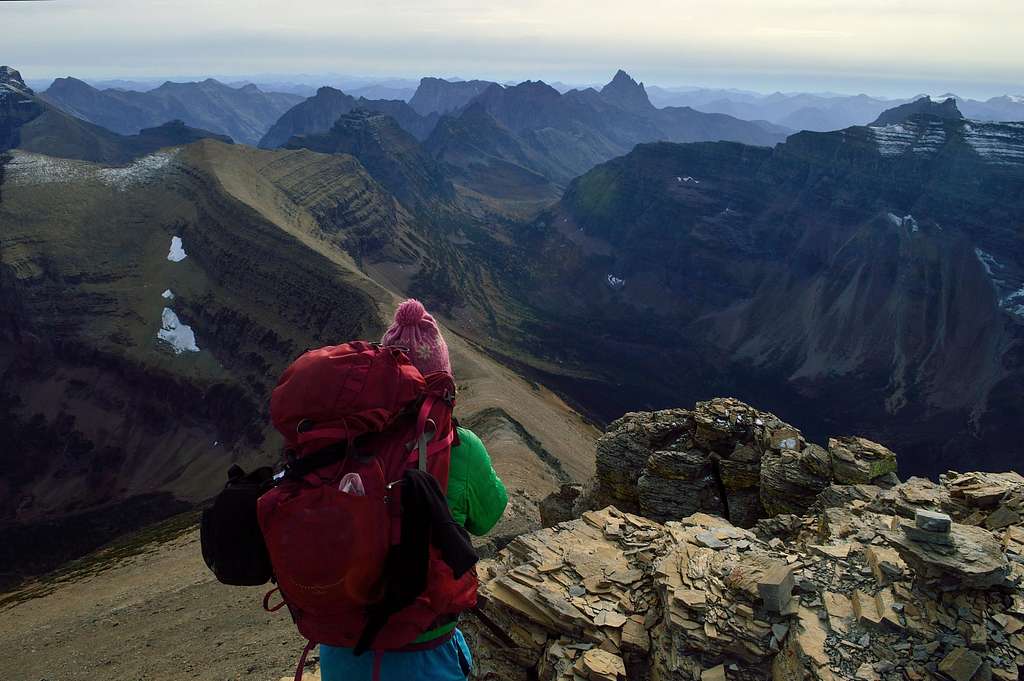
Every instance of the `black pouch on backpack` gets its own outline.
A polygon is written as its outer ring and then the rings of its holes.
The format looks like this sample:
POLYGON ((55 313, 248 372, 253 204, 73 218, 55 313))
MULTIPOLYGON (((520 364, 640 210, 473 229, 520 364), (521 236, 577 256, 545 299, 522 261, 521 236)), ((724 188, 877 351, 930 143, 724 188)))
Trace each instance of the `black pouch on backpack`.
POLYGON ((213 505, 202 513, 200 532, 202 553, 205 563, 221 583, 240 586, 250 586, 266 584, 272 577, 272 567, 257 517, 257 499, 273 485, 273 470, 269 467, 259 468, 247 474, 236 464, 228 471, 228 482, 215 499, 213 505))

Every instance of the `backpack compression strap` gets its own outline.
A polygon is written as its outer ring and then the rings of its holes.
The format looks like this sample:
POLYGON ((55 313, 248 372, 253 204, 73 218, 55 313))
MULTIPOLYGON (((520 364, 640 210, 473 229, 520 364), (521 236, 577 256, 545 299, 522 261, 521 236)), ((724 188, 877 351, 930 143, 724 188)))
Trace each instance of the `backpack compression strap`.
MULTIPOLYGON (((431 441, 437 432, 437 427, 433 420, 429 418, 430 412, 440 399, 436 396, 430 395, 424 401, 419 410, 416 429, 417 439, 406 446, 411 450, 415 447, 416 451, 415 459, 419 470, 426 471, 428 457, 450 446, 455 436, 455 426, 451 427, 447 436, 430 445, 431 441)), ((408 462, 412 464, 414 457, 410 456, 408 462)))
POLYGON ((342 460, 346 455, 348 448, 346 442, 340 442, 315 452, 305 457, 293 459, 286 464, 285 471, 285 478, 299 480, 314 471, 342 460))

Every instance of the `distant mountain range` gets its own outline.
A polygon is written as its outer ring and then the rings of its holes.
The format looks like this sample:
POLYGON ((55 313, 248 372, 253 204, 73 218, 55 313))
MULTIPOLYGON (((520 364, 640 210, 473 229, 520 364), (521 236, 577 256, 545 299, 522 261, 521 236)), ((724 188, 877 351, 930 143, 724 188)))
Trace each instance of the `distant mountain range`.
POLYGON ((168 82, 154 89, 143 92, 117 89, 99 90, 80 80, 68 77, 58 79, 39 96, 57 107, 82 119, 122 134, 134 134, 143 128, 156 126, 174 119, 183 120, 187 125, 226 135, 241 143, 256 144, 266 131, 283 113, 303 99, 300 95, 284 93, 268 93, 251 84, 235 88, 211 79, 200 82, 180 83, 168 82))
POLYGON ((38 96, 26 85, 17 71, 9 67, 0 67, 0 153, 10 149, 17 149, 65 158, 108 163, 125 163, 139 156, 164 147, 185 144, 204 138, 213 138, 231 144, 231 137, 187 126, 180 120, 169 121, 161 125, 143 129, 136 135, 122 135, 68 114, 38 96))
POLYGON ((767 145, 783 140, 785 131, 771 124, 743 121, 720 114, 706 114, 687 108, 656 108, 650 103, 643 86, 621 71, 600 91, 592 89, 562 93, 540 81, 528 81, 510 87, 484 81, 455 82, 425 77, 410 102, 357 99, 333 88, 321 88, 315 96, 293 107, 270 129, 259 144, 264 148, 304 146, 323 148, 324 138, 308 144, 301 137, 325 135, 339 118, 359 109, 388 115, 418 140, 467 199, 483 208, 526 212, 556 198, 561 187, 593 166, 632 149, 638 143, 657 140, 692 141, 720 139, 767 145))
POLYGON ((438 115, 420 115, 410 104, 400 100, 372 100, 361 97, 357 98, 331 87, 318 88, 315 95, 297 104, 285 112, 267 131, 259 141, 259 147, 270 149, 285 145, 295 135, 319 134, 327 132, 341 116, 358 109, 390 115, 400 125, 418 139, 426 139, 436 123, 438 115))
MULTIPOLYGON (((906 99, 886 99, 862 94, 853 96, 828 94, 786 93, 761 94, 747 91, 699 88, 673 88, 648 87, 652 103, 658 106, 690 106, 700 111, 727 114, 749 120, 765 120, 793 130, 827 131, 868 124, 884 111, 895 106, 920 99, 926 95, 919 95, 906 99)), ((954 98, 964 115, 973 119, 999 121, 1024 121, 1024 96, 1005 95, 982 101, 965 98, 950 94, 935 99, 954 98)))

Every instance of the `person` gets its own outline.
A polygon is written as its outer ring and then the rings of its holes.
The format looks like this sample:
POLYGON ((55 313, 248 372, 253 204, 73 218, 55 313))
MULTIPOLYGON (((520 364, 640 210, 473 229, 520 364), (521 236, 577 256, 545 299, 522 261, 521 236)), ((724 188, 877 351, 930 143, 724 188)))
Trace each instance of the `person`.
MULTIPOLYGON (((456 441, 451 448, 450 469, 446 498, 453 518, 475 536, 486 535, 501 518, 507 504, 506 489, 494 469, 487 450, 477 435, 467 428, 456 426, 456 441)), ((379 678, 383 681, 464 681, 472 669, 472 655, 456 621, 442 623, 419 636, 408 651, 390 652, 380 657, 379 678), (431 643, 446 637, 446 641, 434 647, 431 643)), ((452 372, 447 345, 435 320, 416 299, 403 301, 396 311, 393 323, 383 336, 382 345, 406 348, 412 362, 424 375, 438 371, 452 372)), ((373 678, 374 654, 354 655, 352 649, 320 644, 320 667, 322 681, 359 681, 373 678)))

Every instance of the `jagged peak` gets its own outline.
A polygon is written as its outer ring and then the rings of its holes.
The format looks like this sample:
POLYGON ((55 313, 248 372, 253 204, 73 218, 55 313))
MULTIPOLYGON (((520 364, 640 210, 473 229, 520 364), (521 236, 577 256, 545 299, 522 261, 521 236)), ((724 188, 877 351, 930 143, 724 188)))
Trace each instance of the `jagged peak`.
POLYGON ((933 101, 929 96, 924 96, 911 102, 891 108, 883 112, 878 117, 871 125, 880 126, 903 122, 913 116, 918 115, 930 115, 945 119, 960 120, 964 118, 958 107, 955 99, 950 97, 940 102, 933 101))
POLYGON ((605 99, 625 108, 634 109, 644 109, 652 107, 644 86, 642 82, 638 82, 623 70, 619 69, 611 81, 602 88, 600 93, 605 99))
POLYGON ((627 83, 633 86, 637 86, 638 83, 632 76, 622 69, 619 68, 608 85, 611 85, 617 83, 627 83))
POLYGON ((19 71, 7 65, 2 65, 0 68, 0 84, 3 88, 15 91, 25 95, 33 95, 34 91, 26 85, 19 71))
POLYGON ((337 88, 330 86, 321 86, 317 89, 316 96, 321 96, 331 94, 339 94, 344 95, 345 93, 341 90, 337 88))

